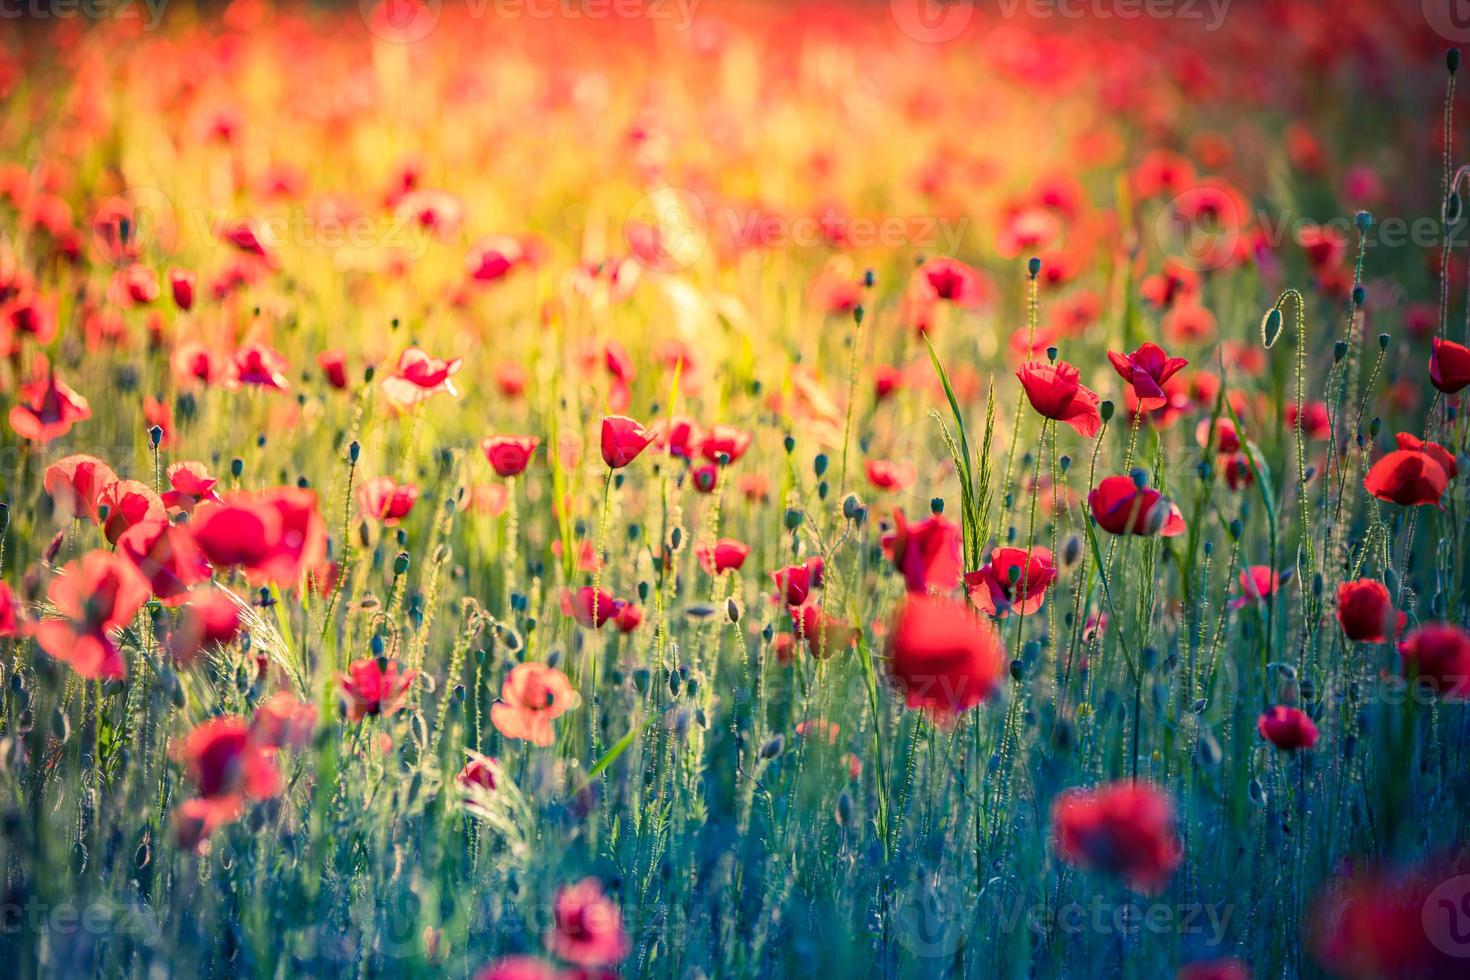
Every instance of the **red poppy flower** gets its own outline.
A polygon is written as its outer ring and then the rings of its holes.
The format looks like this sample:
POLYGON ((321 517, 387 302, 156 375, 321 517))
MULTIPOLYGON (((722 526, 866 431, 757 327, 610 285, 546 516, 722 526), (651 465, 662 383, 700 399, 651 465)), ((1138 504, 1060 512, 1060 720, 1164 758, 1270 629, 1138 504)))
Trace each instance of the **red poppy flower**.
POLYGON ((1270 566, 1253 565, 1243 569, 1239 576, 1241 594, 1229 602, 1229 608, 1238 609, 1254 603, 1261 602, 1275 594, 1280 582, 1279 576, 1270 566))
POLYGON ((963 308, 975 308, 984 305, 993 294, 993 288, 980 272, 953 258, 941 256, 927 260, 915 272, 915 282, 922 292, 935 299, 946 301, 963 308))
POLYGON ((176 345, 170 359, 170 368, 176 382, 184 387, 199 385, 222 385, 232 389, 238 384, 232 359, 199 342, 188 341, 176 345))
POLYGON ((1438 505, 1445 490, 1458 473, 1457 464, 1449 452, 1437 444, 1421 440, 1407 433, 1399 433, 1396 438, 1398 448, 1385 455, 1372 465, 1364 480, 1365 489, 1378 499, 1405 506, 1438 505))
POLYGON ((1175 304, 1164 316, 1161 322, 1161 326, 1164 338, 1174 345, 1202 344, 1213 340, 1217 333, 1217 322, 1213 313, 1207 308, 1192 301, 1183 301, 1175 304))
POLYGON ((349 718, 354 722, 369 716, 391 715, 403 707, 412 684, 419 674, 418 670, 404 670, 396 659, 369 657, 350 663, 346 674, 338 674, 338 684, 346 700, 349 718))
POLYGON ((696 549, 696 557, 700 565, 708 574, 715 575, 732 570, 739 570, 751 550, 748 546, 735 539, 726 538, 716 541, 713 545, 705 544, 699 545, 696 549))
POLYGON ((329 385, 334 388, 340 390, 347 388, 348 384, 346 369, 346 356, 344 352, 337 349, 322 351, 317 357, 317 363, 329 385))
POLYGON ((909 595, 900 605, 888 635, 889 672, 904 694, 907 707, 927 709, 941 721, 950 720, 980 703, 999 689, 1002 679, 1002 651, 1000 641, 988 624, 979 618, 967 603, 945 597, 909 595))
POLYGON ((1277 705, 1267 710, 1259 717, 1257 726, 1259 734, 1278 748, 1289 751, 1312 747, 1318 739, 1318 729, 1310 717, 1300 710, 1289 706, 1277 705))
MULTIPOLYGON (((1312 439, 1324 439, 1331 435, 1331 420, 1328 408, 1325 402, 1318 400, 1304 403, 1301 418, 1301 426, 1303 434, 1312 439)), ((1297 424, 1297 405, 1293 402, 1286 405, 1285 416, 1287 425, 1294 428, 1297 424)))
POLYGON ((1114 476, 1103 479, 1087 498, 1094 518, 1100 527, 1112 534, 1130 534, 1144 536, 1156 534, 1165 537, 1177 536, 1187 529, 1179 508, 1156 490, 1146 486, 1139 487, 1130 476, 1114 476))
POLYGON ((640 607, 631 602, 624 602, 617 611, 613 620, 619 631, 623 633, 630 633, 637 629, 643 619, 643 613, 640 607))
POLYGON ((1470 348, 1441 338, 1437 337, 1432 340, 1432 352, 1429 364, 1430 377, 1434 387, 1447 394, 1452 394, 1460 391, 1470 384, 1470 348))
POLYGON ((161 498, 166 508, 192 514, 197 505, 204 502, 220 502, 221 499, 214 489, 219 481, 210 475, 204 464, 193 461, 184 461, 170 466, 166 474, 172 488, 163 493, 161 498))
POLYGON ((77 454, 63 458, 46 469, 43 480, 46 491, 51 497, 58 515, 69 518, 85 516, 98 520, 98 501, 104 488, 117 480, 116 474, 106 463, 90 455, 77 454))
POLYGON ((817 660, 826 659, 841 650, 849 648, 857 639, 857 632, 850 624, 827 614, 818 603, 810 603, 793 612, 798 634, 806 643, 810 654, 817 660))
POLYGON ((154 595, 166 605, 175 605, 186 600, 192 586, 209 579, 211 572, 210 566, 195 542, 188 526, 175 526, 159 520, 150 520, 133 525, 120 535, 117 542, 119 551, 133 563, 148 579, 154 595))
POLYGON ((1047 547, 1037 546, 1028 549, 1008 546, 994 549, 989 562, 976 571, 966 574, 964 578, 972 603, 981 611, 1003 618, 1011 612, 1024 616, 1038 611, 1044 603, 1046 591, 1057 579, 1052 553, 1047 547))
POLYGON ((290 747, 300 749, 310 744, 317 717, 316 706, 302 701, 288 691, 278 691, 261 702, 253 714, 251 726, 253 736, 260 744, 269 748, 290 747))
POLYGON ((178 623, 169 636, 168 650, 174 659, 183 664, 192 664, 206 648, 228 644, 234 640, 240 628, 240 608, 238 603, 221 588, 205 588, 193 591, 181 611, 178 623))
POLYGON ((877 459, 870 459, 865 464, 866 474, 871 485, 880 490, 897 491, 906 489, 912 485, 917 475, 915 467, 908 462, 895 462, 877 459))
POLYGON ((402 352, 392 373, 383 379, 383 388, 390 400, 399 405, 410 406, 424 400, 441 391, 456 398, 460 395, 450 380, 461 368, 463 361, 459 358, 440 360, 415 347, 410 347, 402 352))
POLYGON ((1107 351, 1107 356, 1121 378, 1130 385, 1137 397, 1139 409, 1151 411, 1165 407, 1169 399, 1162 385, 1190 363, 1185 358, 1169 357, 1163 349, 1153 343, 1145 343, 1134 352, 1126 356, 1112 351, 1107 351))
POLYGON ((1090 790, 1073 788, 1059 795, 1053 807, 1053 844, 1060 859, 1073 866, 1106 872, 1120 878, 1134 890, 1151 895, 1163 890, 1182 857, 1182 846, 1175 829, 1175 814, 1170 798, 1161 790, 1145 782, 1118 782, 1090 790))
POLYGON ((380 521, 388 526, 393 526, 410 513, 419 496, 419 488, 413 484, 399 484, 390 477, 380 476, 366 481, 358 489, 358 502, 364 516, 380 521))
POLYGON ((274 798, 281 791, 281 778, 272 749, 257 738, 246 720, 237 716, 221 716, 202 722, 191 731, 176 751, 185 767, 186 776, 198 787, 199 797, 187 801, 175 811, 175 824, 181 846, 195 850, 216 828, 239 818, 247 801, 274 798))
POLYGON ((561 607, 564 614, 575 619, 581 627, 593 629, 599 629, 615 616, 626 603, 617 599, 609 591, 586 586, 576 590, 563 589, 561 595, 561 607))
POLYGON ((326 557, 325 523, 318 511, 316 494, 309 490, 294 488, 279 488, 257 492, 230 493, 221 504, 206 504, 199 507, 194 524, 195 539, 215 568, 241 567, 252 584, 275 582, 283 586, 296 584, 305 569, 317 567, 326 557))
POLYGON ((1470 635, 1459 627, 1449 624, 1427 624, 1409 633, 1398 645, 1405 675, 1422 680, 1445 697, 1460 700, 1470 698, 1470 635))
MULTIPOLYGON (((1234 421, 1228 418, 1221 417, 1213 419, 1214 451, 1220 454, 1231 454, 1239 452, 1242 446, 1242 441, 1234 421)), ((1212 419, 1202 419, 1196 428, 1196 441, 1201 447, 1208 448, 1210 443, 1212 424, 1212 419)))
POLYGON ((601 885, 596 879, 588 877, 575 884, 558 888, 553 906, 554 927, 546 938, 546 946, 559 958, 584 968, 610 967, 625 958, 630 950, 629 940, 623 927, 620 910, 604 893, 601 885))
POLYGON ((181 310, 187 312, 192 308, 195 297, 195 276, 191 272, 176 268, 169 271, 168 278, 172 297, 176 306, 181 310))
POLYGON ((1029 361, 1022 365, 1017 375, 1033 408, 1044 417, 1069 424, 1084 438, 1094 437, 1101 426, 1100 401, 1095 392, 1080 384, 1080 374, 1076 368, 1062 360, 1052 364, 1041 361, 1029 361))
POLYGON ((482 440, 481 449, 487 460, 499 476, 506 478, 517 476, 524 472, 531 460, 540 442, 539 437, 529 436, 502 436, 491 436, 482 440))
POLYGON ((961 532, 959 526, 940 515, 934 515, 913 525, 908 524, 901 508, 894 511, 894 530, 882 538, 881 545, 905 580, 909 592, 924 593, 932 591, 949 592, 958 584, 961 567, 961 532))
POLYGON ((98 497, 97 504, 99 515, 105 511, 103 522, 104 534, 109 542, 116 544, 124 532, 135 525, 145 522, 166 522, 167 514, 162 499, 143 483, 133 480, 116 480, 104 487, 98 497))
POLYGON ((110 634, 128 624, 149 597, 149 583, 130 562, 120 556, 97 549, 66 565, 48 587, 48 598, 60 614, 60 618, 46 619, 34 624, 31 629, 41 648, 56 659, 69 664, 78 675, 87 679, 123 679, 126 675, 126 663, 110 634))
POLYGON ((603 459, 610 468, 617 469, 627 466, 647 448, 653 438, 641 424, 630 418, 616 415, 602 418, 600 446, 603 459))
POLYGON ((554 740, 553 721, 567 711, 577 708, 581 702, 580 695, 573 689, 569 680, 561 671, 540 662, 526 662, 513 668, 503 684, 499 701, 491 706, 491 720, 502 736, 509 739, 524 740, 541 747, 550 746, 554 740))
POLYGON ((649 430, 657 447, 673 456, 692 460, 704 438, 696 421, 690 417, 681 415, 659 420, 649 430))
POLYGON ((0 582, 0 637, 13 637, 19 635, 22 631, 23 622, 22 617, 22 608, 10 586, 4 582, 0 582))
POLYGON ((693 468, 690 472, 690 481, 697 492, 704 494, 712 493, 718 484, 719 474, 718 465, 712 463, 693 468))
POLYGON ((1384 643, 1401 629, 1406 621, 1405 613, 1395 613, 1387 586, 1378 581, 1366 578, 1340 584, 1337 594, 1337 617, 1346 638, 1359 642, 1384 643))
POLYGON ((91 410, 86 399, 63 383, 43 364, 38 366, 37 377, 20 385, 16 402, 10 409, 9 420, 12 429, 23 439, 44 444, 67 434, 75 423, 91 418, 91 410))
POLYGON ((264 344, 256 342, 242 345, 235 353, 233 360, 236 378, 242 383, 280 391, 289 390, 290 384, 285 373, 289 366, 286 360, 281 354, 264 344))
POLYGON ((714 426, 705 433, 699 444, 700 453, 706 459, 714 463, 728 464, 736 462, 745 454, 752 442, 752 435, 731 425, 719 424, 714 426))
POLYGON ((456 784, 463 789, 488 793, 496 790, 499 778, 499 765, 497 760, 473 752, 469 759, 456 776, 456 784))
POLYGON ((825 565, 821 556, 814 556, 802 564, 789 566, 772 573, 772 577, 778 591, 778 597, 789 606, 796 607, 805 603, 812 589, 820 588, 824 578, 825 565))

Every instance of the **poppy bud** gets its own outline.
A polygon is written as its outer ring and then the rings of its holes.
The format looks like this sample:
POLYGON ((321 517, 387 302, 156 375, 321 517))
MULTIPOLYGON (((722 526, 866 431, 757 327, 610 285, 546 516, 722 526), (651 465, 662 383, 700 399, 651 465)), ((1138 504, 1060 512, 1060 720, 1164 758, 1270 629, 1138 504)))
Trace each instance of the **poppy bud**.
POLYGON ((1049 361, 1055 362, 1059 353, 1059 349, 1055 346, 1049 346, 1046 351, 1049 361))
POLYGON ((1348 344, 1344 341, 1338 340, 1334 345, 1334 362, 1341 362, 1346 355, 1348 350, 1348 344))
POLYGON ((863 280, 865 288, 872 288, 875 283, 875 273, 871 268, 865 271, 863 280))
POLYGON ((864 317, 864 307, 861 305, 857 305, 853 310, 853 316, 855 324, 860 326, 862 324, 864 317))
POLYGON ((784 748, 784 737, 779 734, 770 739, 762 745, 759 751, 760 758, 764 760, 771 760, 780 755, 784 748))
POLYGON ((1113 416, 1115 409, 1114 403, 1110 400, 1104 400, 1100 403, 1099 410, 1100 416, 1103 422, 1109 422, 1113 416))
POLYGON ((739 623, 742 617, 743 611, 741 604, 734 597, 727 599, 726 608, 727 617, 731 623, 739 623))
POLYGON ((847 790, 843 790, 839 795, 835 811, 836 820, 839 826, 846 827, 852 823, 853 817, 853 801, 847 790))
POLYGON ((9 522, 9 508, 7 503, 0 502, 0 534, 4 534, 8 528, 9 522))
POLYGON ((410 555, 406 552, 399 552, 395 559, 393 568, 395 576, 402 576, 408 571, 410 564, 410 555))
POLYGON ((1038 276, 1042 266, 1041 260, 1037 257, 1033 257, 1028 260, 1028 271, 1031 278, 1034 279, 1038 276))
POLYGON ((1378 340, 1380 349, 1386 351, 1389 345, 1390 339, 1389 334, 1385 333, 1379 333, 1378 340))
POLYGON ((813 467, 814 475, 820 478, 825 472, 828 466, 829 461, 826 453, 820 453, 815 456, 813 463, 813 467))
POLYGON ((793 531, 800 527, 803 522, 803 516, 800 510, 793 508, 788 508, 785 512, 784 520, 786 529, 793 531))
POLYGON ((1261 333, 1263 344, 1268 349, 1274 346, 1282 327, 1282 316, 1279 308, 1271 308, 1263 318, 1261 325, 1261 333))
POLYGON ((855 520, 857 514, 862 510, 862 504, 859 498, 854 494, 848 494, 843 501, 842 509, 844 517, 849 520, 855 520))
POLYGON ((1081 555, 1081 542, 1078 536, 1074 535, 1069 538, 1064 546, 1063 553, 1063 561, 1065 565, 1070 566, 1075 564, 1079 559, 1081 555))
POLYGON ((1458 223, 1461 215, 1461 201, 1458 190, 1452 190, 1445 203, 1443 218, 1445 224, 1450 225, 1458 223))
POLYGON ((1373 438, 1377 437, 1381 429, 1382 421, 1380 417, 1375 417, 1370 420, 1370 434, 1373 438))
POLYGON ((1355 218, 1356 224, 1359 230, 1364 233, 1371 229, 1373 222, 1373 217, 1370 211, 1363 210, 1356 212, 1355 218))
POLYGON ((1460 63, 1460 52, 1458 48, 1452 47, 1446 52, 1446 65, 1449 73, 1452 75, 1456 73, 1460 63))
POLYGON ((1238 518, 1232 519, 1228 527, 1229 532, 1233 541, 1239 541, 1243 531, 1243 524, 1238 518))
POLYGON ((945 503, 943 497, 933 497, 930 502, 931 513, 938 515, 943 514, 945 503))
POLYGON ((1366 294, 1364 287, 1360 285, 1353 287, 1352 296, 1352 302, 1355 307, 1361 307, 1364 305, 1366 294))
POLYGON ((788 454, 794 451, 795 445, 795 438, 789 434, 785 436, 783 442, 785 450, 788 454))
POLYGON ((356 464, 360 457, 361 447, 359 442, 355 440, 349 444, 349 459, 352 464, 356 464))

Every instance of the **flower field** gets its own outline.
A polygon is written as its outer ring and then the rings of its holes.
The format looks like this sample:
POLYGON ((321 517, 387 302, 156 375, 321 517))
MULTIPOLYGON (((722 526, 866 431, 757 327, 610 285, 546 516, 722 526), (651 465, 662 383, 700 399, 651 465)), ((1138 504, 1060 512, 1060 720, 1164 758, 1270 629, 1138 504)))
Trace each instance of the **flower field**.
POLYGON ((1470 464, 1461 392, 1470 387, 1470 116, 1454 92, 1466 30, 1437 2, 1030 1, 396 0, 339 5, 30 0, 0 21, 0 946, 6 976, 452 976, 490 980, 650 976, 1369 978, 1470 977, 1470 464))

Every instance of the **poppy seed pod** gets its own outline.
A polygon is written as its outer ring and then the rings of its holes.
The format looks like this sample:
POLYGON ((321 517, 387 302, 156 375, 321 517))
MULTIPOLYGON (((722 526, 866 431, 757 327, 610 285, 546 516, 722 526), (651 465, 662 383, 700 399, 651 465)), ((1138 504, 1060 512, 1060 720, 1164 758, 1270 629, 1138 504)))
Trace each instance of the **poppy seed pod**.
POLYGON ((1034 279, 1039 275, 1042 265, 1041 259, 1037 257, 1033 257, 1028 260, 1028 272, 1030 277, 1034 279))
POLYGON ((1374 220, 1371 212, 1364 210, 1359 210, 1355 216, 1355 221, 1359 231, 1365 233, 1371 229, 1374 220))

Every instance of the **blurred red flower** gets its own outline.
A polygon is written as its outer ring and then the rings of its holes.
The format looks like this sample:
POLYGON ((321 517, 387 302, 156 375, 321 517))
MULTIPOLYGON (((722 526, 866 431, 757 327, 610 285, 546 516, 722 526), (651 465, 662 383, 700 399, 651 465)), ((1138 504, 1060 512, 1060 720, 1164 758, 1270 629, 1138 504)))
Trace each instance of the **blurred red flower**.
POLYGON ((1161 891, 1182 859, 1182 845, 1176 833, 1174 808, 1164 791, 1144 782, 1117 782, 1091 790, 1076 788, 1061 793, 1053 807, 1053 841, 1058 856, 1070 865, 1109 873, 1122 879, 1130 888, 1149 895, 1161 891))
POLYGON ((88 679, 123 679, 128 668, 110 633, 128 625, 150 594, 149 583, 130 562, 120 556, 101 550, 95 550, 66 565, 50 584, 46 595, 61 616, 37 622, 30 628, 39 646, 54 658, 70 665, 79 676, 88 679))
POLYGON ((513 668, 503 684, 499 701, 491 706, 491 720, 502 736, 509 739, 525 740, 542 747, 550 746, 555 739, 551 722, 567 711, 577 708, 581 702, 580 696, 571 686, 569 679, 560 670, 538 662, 526 662, 513 668))
POLYGON ((354 722, 369 716, 390 715, 398 711, 406 701, 409 689, 420 672, 416 670, 404 670, 396 659, 368 657, 352 662, 345 674, 337 674, 338 685, 346 700, 349 718, 354 722))
POLYGON ((506 478, 517 476, 525 471, 540 443, 540 438, 532 436, 518 436, 501 435, 484 438, 481 442, 481 449, 487 461, 499 476, 506 478))
POLYGON ((1278 748, 1289 751, 1312 747, 1318 739, 1318 730, 1311 718, 1299 709, 1283 705, 1276 705, 1264 712, 1258 719, 1257 727, 1260 735, 1278 748))
POLYGON ((1388 588, 1380 581, 1365 578, 1341 583, 1337 593, 1337 618, 1345 635, 1349 640, 1374 643, 1386 643, 1390 636, 1398 633, 1407 620, 1403 612, 1395 613, 1388 588))
POLYGON ((1110 533, 1118 535, 1129 534, 1144 536, 1156 534, 1165 537, 1177 536, 1186 530, 1186 525, 1179 508, 1156 490, 1146 486, 1139 486, 1130 476, 1113 476, 1103 479, 1088 497, 1088 504, 1098 525, 1110 533))
POLYGON ((1002 648, 993 630, 966 603, 946 597, 908 595, 899 606, 888 636, 889 671, 903 692, 907 707, 927 709, 941 721, 951 720, 992 695, 1001 685, 1002 648))
POLYGON ((958 585, 961 567, 961 531, 959 526, 940 515, 934 515, 913 525, 908 524, 901 509, 894 509, 894 530, 881 538, 881 545, 905 580, 909 592, 924 593, 932 591, 950 592, 958 585))

